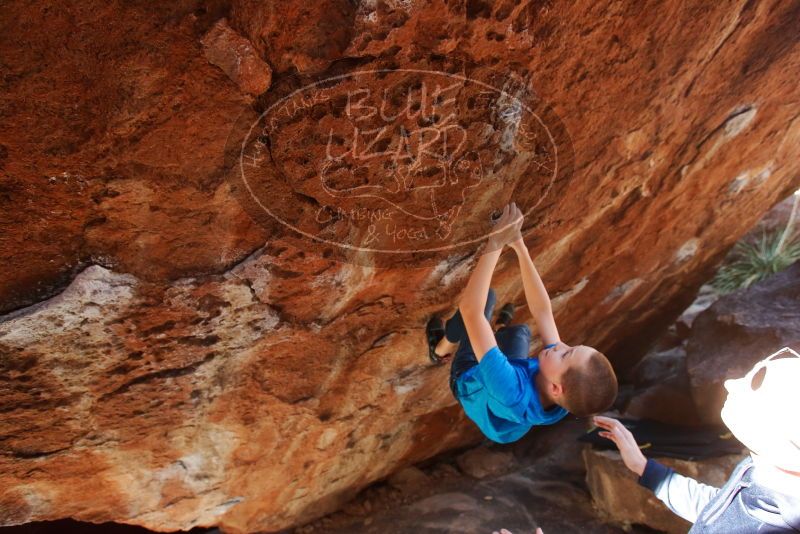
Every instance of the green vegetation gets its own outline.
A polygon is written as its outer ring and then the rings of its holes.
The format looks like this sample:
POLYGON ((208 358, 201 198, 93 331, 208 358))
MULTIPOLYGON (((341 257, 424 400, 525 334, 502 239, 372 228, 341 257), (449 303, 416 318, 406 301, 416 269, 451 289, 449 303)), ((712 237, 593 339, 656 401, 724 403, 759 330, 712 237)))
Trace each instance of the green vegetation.
POLYGON ((735 245, 729 261, 720 268, 711 284, 720 294, 727 294, 740 288, 744 288, 786 268, 800 259, 800 237, 794 229, 797 216, 800 190, 795 193, 793 207, 785 228, 768 233, 764 232, 759 240, 753 243, 741 241, 735 245))

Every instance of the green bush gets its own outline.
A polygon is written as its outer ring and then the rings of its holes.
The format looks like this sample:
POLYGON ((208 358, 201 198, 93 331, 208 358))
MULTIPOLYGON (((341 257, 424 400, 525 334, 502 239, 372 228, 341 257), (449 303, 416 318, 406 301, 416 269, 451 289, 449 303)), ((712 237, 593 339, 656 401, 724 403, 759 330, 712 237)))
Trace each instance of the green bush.
POLYGON ((747 288, 752 284, 784 269, 800 259, 800 237, 793 232, 794 223, 796 219, 799 195, 795 193, 795 199, 791 215, 786 227, 768 234, 764 232, 759 240, 754 243, 743 241, 738 242, 735 246, 728 262, 720 268, 712 282, 713 287, 721 294, 726 294, 741 288, 747 288))
POLYGON ((765 233, 757 243, 740 242, 735 245, 731 262, 723 266, 717 273, 712 283, 714 288, 724 295, 740 288, 744 288, 786 268, 796 261, 800 259, 800 241, 796 238, 786 242, 783 247, 779 247, 784 231, 775 231, 769 235, 765 233))

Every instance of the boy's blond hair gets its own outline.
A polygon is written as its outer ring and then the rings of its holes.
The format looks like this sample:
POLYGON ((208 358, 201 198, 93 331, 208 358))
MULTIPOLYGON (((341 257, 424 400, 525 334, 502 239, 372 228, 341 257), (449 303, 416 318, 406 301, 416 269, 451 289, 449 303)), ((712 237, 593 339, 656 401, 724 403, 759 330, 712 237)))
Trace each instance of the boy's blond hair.
POLYGON ((612 406, 618 393, 618 383, 614 370, 606 356, 594 349, 590 349, 593 351, 585 364, 579 367, 571 367, 565 371, 561 381, 564 392, 564 397, 561 405, 571 413, 579 417, 585 417, 604 412, 612 406))

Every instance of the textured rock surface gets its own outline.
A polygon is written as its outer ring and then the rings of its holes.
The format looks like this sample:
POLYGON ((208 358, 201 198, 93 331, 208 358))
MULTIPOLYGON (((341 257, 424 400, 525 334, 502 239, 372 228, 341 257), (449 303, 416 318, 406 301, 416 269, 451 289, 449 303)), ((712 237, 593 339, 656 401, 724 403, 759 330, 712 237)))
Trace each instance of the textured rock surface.
MULTIPOLYGON (((430 475, 428 485, 416 487, 416 494, 405 495, 387 506, 382 504, 383 487, 379 484, 362 493, 356 500, 353 511, 349 504, 345 510, 299 528, 298 534, 316 533, 381 534, 385 532, 400 533, 466 533, 485 534, 505 528, 511 532, 531 534, 540 526, 545 532, 562 533, 611 534, 650 532, 636 527, 627 530, 606 523, 598 518, 584 483, 585 469, 578 437, 585 432, 585 421, 569 419, 559 425, 537 428, 514 444, 490 446, 489 452, 513 456, 515 460, 509 471, 498 470, 479 481, 458 469, 459 459, 448 455, 425 469, 430 475)), ((477 449, 481 456, 487 453, 482 446, 477 449)))
POLYGON ((743 377, 755 363, 784 346, 800 351, 800 263, 784 270, 746 289, 735 292, 721 298, 695 319, 687 346, 687 362, 692 396, 701 418, 705 423, 721 423, 720 412, 727 395, 723 384, 726 379, 743 377))
MULTIPOLYGON (((673 534, 681 534, 687 532, 691 524, 673 513, 647 489, 639 485, 635 476, 625 466, 618 452, 594 450, 587 447, 583 452, 587 473, 587 482, 595 504, 606 516, 610 521, 622 524, 639 524, 673 534)), ((729 455, 695 462, 660 457, 659 461, 680 473, 716 487, 721 487, 728 478, 734 467, 743 457, 739 455, 729 455)))
POLYGON ((487 447, 483 446, 468 451, 464 453, 457 458, 457 463, 461 471, 477 479, 481 479, 504 472, 510 471, 514 464, 514 458, 510 453, 492 450, 487 447))
MULTIPOLYGON (((367 484, 413 462, 479 439, 455 405, 446 384, 447 369, 427 367, 423 329, 428 313, 452 310, 474 259, 467 251, 415 270, 413 257, 381 269, 319 255, 279 224, 256 224, 236 197, 230 177, 236 170, 226 148, 242 116, 255 118, 268 106, 277 77, 295 73, 335 74, 369 66, 439 67, 446 55, 515 75, 551 105, 572 140, 574 164, 530 217, 529 244, 554 300, 564 340, 595 344, 624 368, 637 358, 639 342, 682 308, 721 255, 766 209, 800 185, 798 98, 798 4, 789 1, 625 3, 513 2, 286 2, 277 14, 258 2, 43 2, 18 0, 0 4, 0 305, 5 315, 0 324, 0 525, 67 517, 96 522, 114 520, 166 531, 218 523, 231 532, 279 529, 331 511, 367 484), (257 51, 275 74, 270 90, 256 101, 207 57, 202 40, 222 18, 257 51)), ((470 210, 482 215, 508 199, 527 170, 524 155, 492 162, 494 172, 512 180, 508 188, 471 199, 470 210)), ((523 300, 514 260, 502 258, 493 282, 500 300, 523 300)), ((308 117, 276 142, 295 143, 314 122, 308 117)), ((514 193, 534 198, 535 184, 514 193)))
POLYGON ((680 318, 662 335, 645 355, 633 368, 628 377, 632 391, 619 397, 617 402, 624 401, 624 416, 636 419, 648 419, 676 425, 693 425, 701 423, 690 392, 685 344, 689 329, 684 325, 692 320, 696 309, 704 304, 707 297, 701 294, 680 318))
POLYGON ((251 42, 231 29, 226 19, 221 19, 204 37, 202 41, 208 61, 217 66, 246 93, 258 96, 268 89, 271 82, 271 70, 268 64, 263 61, 254 48, 251 42))
POLYGON ((625 409, 624 415, 627 417, 648 419, 675 425, 696 425, 701 423, 692 398, 688 391, 688 384, 676 377, 672 377, 664 383, 654 384, 632 396, 625 409))

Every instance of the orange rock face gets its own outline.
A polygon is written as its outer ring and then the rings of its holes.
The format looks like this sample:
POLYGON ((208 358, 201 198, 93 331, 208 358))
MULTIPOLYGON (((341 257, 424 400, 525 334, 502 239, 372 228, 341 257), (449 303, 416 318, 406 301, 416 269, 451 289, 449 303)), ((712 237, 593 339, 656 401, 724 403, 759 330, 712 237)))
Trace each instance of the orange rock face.
MULTIPOLYGON (((218 524, 231 533, 282 529, 333 510, 368 483, 445 450, 480 439, 449 393, 446 368, 428 365, 423 327, 431 312, 452 313, 495 209, 513 199, 526 209, 526 239, 551 295, 564 341, 598 346, 623 370, 642 352, 641 343, 684 306, 722 255, 768 208, 800 186, 800 120, 798 4, 787 0, 753 2, 508 2, 337 1, 268 3, 243 0, 175 3, 41 2, 7 1, 0 6, 0 252, 0 526, 63 517, 137 524, 163 531, 218 524)), ((514 256, 504 253, 493 280, 500 302, 524 300, 514 256)))
POLYGON ((204 37, 203 41, 206 57, 210 63, 219 67, 233 81, 237 83, 242 91, 256 96, 267 90, 271 82, 271 69, 261 58, 253 47, 251 42, 238 34, 230 28, 226 19, 220 19, 204 37))

